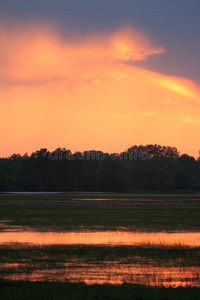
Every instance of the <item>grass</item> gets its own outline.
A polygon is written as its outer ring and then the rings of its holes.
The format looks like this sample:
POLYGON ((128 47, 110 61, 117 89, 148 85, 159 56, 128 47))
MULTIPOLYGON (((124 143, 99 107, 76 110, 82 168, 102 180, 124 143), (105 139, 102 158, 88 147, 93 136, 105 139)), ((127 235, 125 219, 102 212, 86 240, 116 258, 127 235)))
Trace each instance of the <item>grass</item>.
POLYGON ((96 198, 99 199, 117 199, 121 200, 122 199, 131 200, 136 199, 134 200, 141 199, 154 200, 158 199, 167 200, 187 200, 200 199, 200 193, 193 191, 192 192, 187 190, 186 191, 180 190, 175 191, 166 193, 167 192, 162 192, 154 191, 146 192, 124 193, 101 193, 93 192, 69 193, 71 192, 65 193, 66 192, 49 194, 44 192, 45 193, 30 193, 26 194, 12 193, 0 193, 0 200, 11 200, 15 201, 18 200, 22 201, 26 200, 31 201, 31 200, 42 201, 46 200, 51 201, 51 200, 56 201, 54 200, 61 201, 69 201, 73 199, 85 199, 83 198, 92 199, 96 198))
MULTIPOLYGON (((26 229, 44 231, 96 230, 112 230, 171 231, 181 230, 192 231, 200 231, 200 194, 177 193, 171 194, 98 194, 85 193, 81 194, 32 194, 28 195, 0 194, 0 230, 26 229), (80 201, 76 199, 109 199, 110 201, 80 201), (126 200, 113 202, 113 199, 126 200)), ((0 245, 0 264, 19 264, 23 261, 29 264, 16 268, 0 268, 0 277, 11 274, 27 272, 31 273, 38 268, 50 270, 61 267, 64 262, 79 261, 89 264, 103 264, 104 262, 121 261, 125 264, 152 263, 160 266, 169 265, 179 267, 200 267, 199 261, 200 253, 200 248, 133 247, 128 246, 112 247, 76 246, 55 246, 35 247, 28 245, 0 245)), ((35 299, 57 299, 84 300, 94 299, 145 300, 198 299, 199 293, 199 288, 153 288, 130 284, 124 284, 120 286, 104 285, 96 285, 88 286, 82 283, 56 282, 33 282, 0 280, 0 299, 12 300, 35 299)))
POLYGON ((49 299, 62 300, 67 299, 74 300, 137 300, 195 300, 199 299, 199 289, 195 288, 156 288, 143 287, 138 285, 134 285, 124 284, 120 286, 106 285, 96 285, 88 286, 84 284, 63 283, 53 282, 52 283, 46 282, 26 282, 18 281, 14 282, 10 281, 0 281, 0 292, 1 300, 36 300, 34 299, 43 300, 49 299))
POLYGON ((135 247, 129 246, 115 246, 111 247, 107 246, 97 246, 89 245, 91 246, 69 245, 38 246, 24 245, 17 245, 0 245, 0 263, 17 263, 22 261, 22 259, 34 266, 35 263, 42 262, 60 263, 80 260, 82 263, 101 263, 109 261, 123 261, 125 263, 136 263, 140 260, 149 262, 153 260, 158 262, 158 266, 165 262, 170 260, 171 263, 181 266, 192 266, 194 265, 200 267, 200 248, 186 248, 178 247, 174 248, 166 247, 145 247, 139 246, 135 247))
MULTIPOLYGON (((119 283, 123 282, 149 284, 152 278, 161 286, 162 282, 160 277, 162 272, 161 269, 165 272, 173 269, 177 273, 176 277, 178 281, 187 281, 188 271, 192 274, 195 283, 200 273, 200 248, 191 248, 187 249, 183 248, 141 247, 122 246, 118 247, 98 246, 63 246, 59 245, 55 246, 45 246, 17 245, 0 245, 0 277, 6 279, 16 279, 37 280, 48 280, 48 276, 53 281, 70 281, 71 275, 82 280, 88 280, 93 283, 99 278, 105 282, 109 282, 114 280, 119 283), (90 280, 91 275, 94 281, 90 280), (137 273, 134 272, 137 268, 137 273)), ((172 279, 176 281, 174 277, 168 274, 164 281, 172 279)))
POLYGON ((198 195, 199 200, 194 200, 194 195, 186 195, 180 200, 181 195, 160 195, 154 196, 125 194, 127 195, 117 194, 59 194, 16 195, 0 194, 0 219, 3 223, 2 229, 10 229, 21 226, 30 227, 36 230, 48 231, 51 230, 56 231, 93 229, 102 230, 124 230, 159 231, 165 230, 172 231, 181 229, 194 231, 200 229, 200 195, 198 195), (101 199, 120 199, 129 201, 72 201, 72 199, 91 199, 96 198, 101 199), (145 201, 136 201, 141 198, 145 201), (155 198, 162 201, 153 201, 155 198))

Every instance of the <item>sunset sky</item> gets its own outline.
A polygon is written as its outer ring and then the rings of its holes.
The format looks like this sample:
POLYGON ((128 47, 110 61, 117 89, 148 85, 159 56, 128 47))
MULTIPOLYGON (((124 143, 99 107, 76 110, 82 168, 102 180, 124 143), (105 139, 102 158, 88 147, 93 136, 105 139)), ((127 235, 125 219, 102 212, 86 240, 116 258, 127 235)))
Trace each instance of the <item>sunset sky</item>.
POLYGON ((16 153, 30 153, 43 147, 53 150, 58 147, 64 147, 72 151, 99 150, 110 152, 121 152, 133 145, 157 144, 177 147, 179 151, 197 157, 200 149, 200 4, 199 0, 74 0, 0 0, 0 154, 0 158, 16 153))

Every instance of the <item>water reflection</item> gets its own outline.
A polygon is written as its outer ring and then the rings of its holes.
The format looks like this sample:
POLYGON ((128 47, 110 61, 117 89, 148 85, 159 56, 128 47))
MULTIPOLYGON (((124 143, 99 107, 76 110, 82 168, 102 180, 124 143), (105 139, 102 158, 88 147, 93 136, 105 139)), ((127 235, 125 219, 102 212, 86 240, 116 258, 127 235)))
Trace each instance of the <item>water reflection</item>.
POLYGON ((129 245, 136 246, 140 245, 147 246, 155 246, 188 247, 200 247, 200 232, 182 232, 178 233, 158 232, 154 233, 138 232, 125 232, 103 231, 101 232, 34 232, 0 232, 0 244, 11 243, 25 243, 37 245, 105 245, 129 245))
POLYGON ((122 284, 123 282, 153 286, 159 286, 172 287, 183 286, 200 287, 200 267, 199 262, 200 248, 200 232, 157 232, 153 233, 139 232, 112 231, 86 232, 42 232, 21 231, 17 232, 0 232, 0 248, 1 252, 0 263, 0 277, 4 279, 19 280, 44 281, 62 281, 79 282, 83 281, 87 284, 122 284), (122 247, 125 245, 130 247, 122 247))
POLYGON ((50 281, 58 281, 65 282, 63 281, 76 282, 84 282, 87 284, 121 284, 125 282, 135 284, 140 284, 150 286, 179 287, 177 286, 187 287, 185 286, 200 287, 199 277, 200 279, 200 267, 182 267, 156 266, 150 261, 145 265, 137 263, 136 265, 128 264, 123 264, 119 262, 105 262, 102 264, 89 264, 71 263, 61 264, 56 268, 51 268, 41 269, 41 265, 29 266, 28 263, 20 265, 18 264, 12 264, 0 267, 1 272, 5 268, 11 269, 13 273, 5 275, 1 276, 5 279, 18 280, 43 281, 47 280, 50 281), (29 269, 26 273, 24 270, 25 268, 29 269), (20 269, 24 271, 20 273, 20 269))

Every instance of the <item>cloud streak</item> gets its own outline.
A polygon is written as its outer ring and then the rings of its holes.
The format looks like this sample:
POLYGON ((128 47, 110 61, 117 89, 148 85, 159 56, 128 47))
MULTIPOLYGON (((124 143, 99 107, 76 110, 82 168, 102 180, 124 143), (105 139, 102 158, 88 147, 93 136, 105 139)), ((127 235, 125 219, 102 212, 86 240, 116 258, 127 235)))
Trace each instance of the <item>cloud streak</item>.
POLYGON ((148 112, 141 115, 144 117, 156 117, 160 115, 158 112, 148 112))
POLYGON ((181 122, 186 123, 191 123, 200 124, 200 120, 199 119, 195 119, 194 121, 194 118, 190 116, 188 116, 186 117, 181 119, 181 122))
POLYGON ((187 117, 181 119, 182 122, 185 123, 190 123, 192 121, 192 117, 191 116, 187 116, 187 117))
POLYGON ((177 105, 178 104, 178 100, 177 100, 173 98, 165 98, 162 100, 162 104, 167 105, 177 105))

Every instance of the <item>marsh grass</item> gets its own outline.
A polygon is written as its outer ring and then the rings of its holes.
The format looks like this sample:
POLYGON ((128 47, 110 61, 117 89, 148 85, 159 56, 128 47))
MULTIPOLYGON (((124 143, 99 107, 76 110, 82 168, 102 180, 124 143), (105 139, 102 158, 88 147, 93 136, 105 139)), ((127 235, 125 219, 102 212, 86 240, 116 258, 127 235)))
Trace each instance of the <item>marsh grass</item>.
POLYGON ((109 197, 104 194, 97 195, 93 194, 85 195, 80 194, 76 195, 67 194, 41 195, 7 195, 0 194, 0 230, 16 230, 22 227, 26 230, 50 231, 92 230, 121 230, 158 231, 170 231, 185 230, 192 231, 199 230, 200 226, 200 200, 192 200, 192 195, 189 196, 185 195, 186 199, 181 201, 173 198, 175 196, 169 195, 157 196, 159 201, 153 201, 151 198, 156 196, 150 196, 146 201, 139 201, 135 200, 136 195, 121 195, 111 194, 108 199, 112 200, 112 197, 127 201, 73 201, 69 199, 79 197, 79 199, 87 197, 103 197, 109 197), (62 197, 69 200, 65 202, 59 202, 62 197), (163 201, 162 197, 168 197, 163 201), (40 201, 42 196, 44 199, 40 201))
MULTIPOLYGON (((195 283, 199 277, 200 273, 200 248, 191 248, 187 249, 183 248, 149 247, 139 247, 123 246, 117 247, 95 246, 42 246, 40 247, 20 244, 14 245, 2 245, 0 248, 0 277, 3 278, 32 280, 41 281, 39 280, 62 281, 85 280, 91 283, 96 281, 109 282, 113 281, 119 282, 125 281, 131 283, 137 282, 141 280, 141 284, 152 285, 162 286, 162 267, 168 270, 173 269, 181 285, 181 280, 188 281, 187 274, 193 275, 191 279, 195 283), (136 266, 139 273, 131 273, 131 268, 136 266), (74 279, 70 280, 68 273, 72 275, 74 279), (145 274, 139 272, 143 270, 145 274), (130 270, 128 274, 126 270, 130 270), (89 279, 92 275, 92 280, 89 279), (105 278, 101 278, 105 275, 105 278)), ((169 280, 173 280, 173 274, 172 277, 168 276, 169 280)))
POLYGON ((35 246, 19 244, 18 245, 12 244, 14 245, 0 245, 0 260, 1 264, 6 263, 19 263, 23 261, 28 262, 32 264, 44 262, 47 263, 62 263, 66 261, 74 261, 77 259, 82 262, 89 263, 93 262, 116 261, 121 261, 129 263, 135 263, 139 260, 151 261, 154 260, 161 264, 166 261, 183 266, 190 266, 195 265, 200 267, 200 248, 182 248, 152 247, 147 247, 117 246, 113 247, 105 246, 85 246, 75 245, 67 246, 63 245, 49 246, 35 246))
MULTIPOLYGON (((194 194, 122 194, 76 194, 46 194, 18 195, 0 194, 0 231, 26 230, 47 231, 65 231, 106 230, 124 230, 148 232, 154 232, 164 231, 168 232, 179 231, 200 231, 200 194, 194 194), (82 199, 92 199, 90 201, 82 199)), ((167 247, 146 245, 142 246, 119 246, 115 247, 99 246, 64 246, 59 245, 49 246, 35 246, 18 244, 0 245, 0 278, 14 274, 31 274, 35 271, 50 270, 57 270, 62 272, 63 264, 71 262, 83 264, 94 265, 116 262, 125 264, 151 264, 160 267, 168 265, 179 268, 184 267, 200 268, 200 248, 167 247)), ((96 285, 88 286, 82 283, 56 282, 35 282, 0 280, 0 299, 24 300, 31 299, 55 299, 86 300, 93 299, 142 300, 146 299, 185 300, 197 300, 199 296, 199 288, 153 288, 125 283, 120 286, 104 285, 96 285)), ((151 278, 146 274, 147 280, 151 280, 151 278)))
POLYGON ((0 280, 0 294, 2 300, 36 300, 34 299, 43 300, 49 299, 62 300, 105 300, 169 300, 195 300, 199 299, 199 289, 195 288, 153 288, 137 285, 124 284, 120 286, 106 285, 95 285, 89 286, 82 283, 76 284, 72 283, 44 282, 38 282, 10 281, 0 280))

